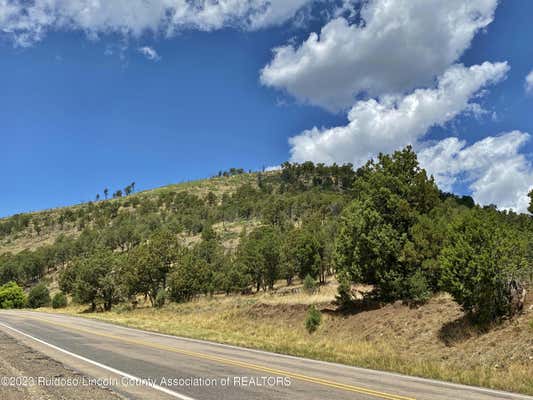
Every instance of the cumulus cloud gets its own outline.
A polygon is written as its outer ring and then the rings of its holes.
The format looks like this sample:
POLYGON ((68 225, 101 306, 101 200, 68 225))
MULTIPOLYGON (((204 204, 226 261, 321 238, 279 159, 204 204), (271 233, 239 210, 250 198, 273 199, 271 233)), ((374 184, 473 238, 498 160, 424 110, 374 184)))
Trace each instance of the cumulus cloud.
POLYGON ((147 46, 140 47, 140 48, 137 50, 149 60, 154 61, 159 61, 161 58, 157 52, 154 48, 147 46))
POLYGON ((533 91, 533 70, 529 72, 525 79, 525 88, 527 93, 532 93, 533 91))
POLYGON ((292 161, 301 162, 308 160, 330 164, 334 162, 341 163, 350 162, 358 166, 379 152, 390 152, 409 144, 416 144, 431 127, 445 124, 463 112, 478 109, 471 101, 485 87, 503 79, 509 69, 508 63, 486 63, 467 67, 460 65, 454 65, 449 68, 439 77, 435 88, 417 89, 407 95, 385 96, 381 98, 356 102, 348 114, 348 125, 326 129, 315 127, 289 139, 292 161))
POLYGON ((274 49, 274 58, 261 72, 261 81, 264 85, 284 89, 298 99, 333 110, 341 109, 352 105, 356 94, 363 94, 374 97, 389 93, 403 93, 417 87, 430 85, 435 77, 444 72, 448 66, 455 62, 469 46, 475 34, 492 22, 497 0, 371 0, 363 3, 360 13, 360 22, 350 24, 342 15, 327 23, 321 30, 320 34, 312 33, 299 47, 291 44, 274 49))
POLYGON ((136 0, 119 0, 105 1, 83 0, 0 0, 0 33, 11 37, 18 46, 27 46, 42 39, 49 30, 78 30, 86 32, 90 37, 97 37, 101 34, 114 33, 137 37, 146 32, 170 36, 184 29, 195 29, 209 31, 231 26, 252 30, 280 24, 295 16, 299 9, 314 0, 136 0))
POLYGON ((467 185, 471 189, 474 200, 482 205, 495 204, 504 209, 512 209, 519 212, 526 212, 529 201, 527 194, 533 186, 533 168, 524 155, 519 153, 520 148, 529 140, 530 136, 526 132, 514 131, 495 136, 490 136, 468 146, 466 141, 453 137, 445 139, 420 151, 418 155, 422 166, 432 174, 441 188, 445 190, 452 191, 455 184, 460 183, 467 185))
POLYGON ((281 165, 276 165, 272 166, 269 166, 265 168, 264 169, 265 172, 278 171, 282 169, 281 165))

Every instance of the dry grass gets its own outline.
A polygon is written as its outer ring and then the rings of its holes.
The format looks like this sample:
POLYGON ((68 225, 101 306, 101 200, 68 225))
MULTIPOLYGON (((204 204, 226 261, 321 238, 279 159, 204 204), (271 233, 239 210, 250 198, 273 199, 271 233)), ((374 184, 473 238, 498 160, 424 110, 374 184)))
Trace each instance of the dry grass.
MULTIPOLYGON (((373 309, 359 309, 350 314, 337 314, 330 303, 335 287, 331 285, 311 296, 300 293, 281 296, 265 294, 246 296, 203 298, 188 304, 171 304, 160 310, 143 307, 133 310, 118 306, 110 313, 82 314, 84 316, 147 330, 232 344, 236 345, 378 369, 504 390, 533 394, 533 311, 529 311, 512 322, 507 321, 486 332, 475 328, 464 319, 462 313, 447 295, 438 295, 421 308, 412 308, 396 303, 373 309), (323 323, 312 336, 303 328, 307 308, 310 303, 317 303, 323 314, 323 323)), ((83 307, 71 307, 60 312, 79 314, 83 307)))
MULTIPOLYGON (((218 235, 223 246, 227 250, 234 250, 237 248, 240 241, 240 236, 245 228, 248 232, 261 225, 260 221, 255 219, 251 219, 249 220, 244 220, 220 223, 213 224, 213 229, 218 235)), ((182 245, 189 246, 199 243, 201 240, 201 234, 195 235, 191 235, 184 233, 179 235, 179 238, 182 245)))
MULTIPOLYGON (((174 184, 154 189, 138 192, 126 197, 102 200, 108 202, 116 202, 122 204, 122 210, 129 209, 123 204, 129 199, 136 197, 140 199, 152 199, 161 194, 170 192, 174 193, 185 192, 204 198, 211 191, 220 199, 223 194, 230 194, 236 191, 242 184, 248 184, 257 187, 257 173, 246 174, 227 177, 217 177, 174 184)), ((34 250, 41 246, 51 244, 62 234, 73 237, 77 236, 81 233, 73 223, 65 223, 63 227, 54 224, 48 227, 44 227, 40 233, 36 232, 32 223, 24 230, 0 239, 0 254, 7 253, 17 253, 26 249, 34 250)), ((76 205, 26 213, 41 225, 44 219, 57 220, 61 213, 68 209, 74 212, 86 206, 85 203, 76 205)), ((235 248, 238 243, 238 233, 246 224, 253 226, 258 221, 246 222, 236 222, 227 230, 221 227, 221 232, 228 237, 224 239, 224 245, 228 248, 235 248)), ((196 236, 184 237, 184 243, 193 243, 197 240, 196 236)), ((270 172, 266 174, 275 174, 278 172, 270 172)), ((1 222, 6 218, 0 218, 1 222)))
POLYGON ((62 234, 73 237, 77 237, 80 233, 77 229, 71 227, 64 229, 58 229, 54 228, 39 234, 29 229, 17 234, 13 237, 10 237, 0 241, 0 254, 7 253, 11 253, 15 254, 24 250, 35 250, 40 247, 47 245, 53 244, 56 239, 62 234))

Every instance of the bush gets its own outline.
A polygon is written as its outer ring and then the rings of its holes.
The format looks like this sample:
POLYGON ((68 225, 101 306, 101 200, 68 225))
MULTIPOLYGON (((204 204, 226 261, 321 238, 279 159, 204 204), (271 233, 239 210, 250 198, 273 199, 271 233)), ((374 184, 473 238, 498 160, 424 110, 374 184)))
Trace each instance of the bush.
POLYGON ((426 277, 422 271, 416 271, 407 281, 407 291, 409 294, 409 299, 413 302, 419 304, 427 302, 430 299, 432 292, 428 284, 426 277))
POLYGON ((315 293, 315 292, 317 288, 317 284, 315 280, 311 275, 307 274, 303 282, 303 289, 306 293, 311 294, 315 293))
POLYGON ((338 294, 336 296, 336 304, 343 308, 347 307, 352 304, 351 283, 350 279, 347 273, 342 271, 337 275, 337 279, 339 283, 337 290, 338 294))
POLYGON ((507 315, 511 316, 517 309, 513 307, 513 293, 511 284, 516 276, 520 276, 522 269, 528 265, 527 256, 528 249, 526 241, 520 233, 502 224, 498 224, 497 215, 478 212, 471 212, 465 215, 461 215, 453 220, 453 229, 448 245, 443 248, 439 260, 442 266, 441 284, 443 289, 451 294, 456 302, 477 322, 486 323, 507 315))
POLYGON ((61 292, 55 294, 52 300, 52 307, 55 309, 60 308, 64 308, 66 307, 68 303, 67 298, 65 294, 61 292))
POLYGON ((154 305, 158 308, 162 308, 165 304, 167 300, 167 293, 165 289, 160 289, 157 293, 154 305))
POLYGON ((0 287, 0 308, 4 309, 17 308, 23 308, 26 304, 26 297, 22 288, 18 286, 16 282, 10 282, 0 287))
POLYGON ((320 326, 322 318, 320 313, 314 305, 312 305, 309 309, 307 313, 307 316, 305 322, 305 326, 308 332, 311 333, 315 332, 318 327, 320 326))
POLYGON ((39 283, 31 289, 28 298, 28 306, 32 308, 37 308, 42 307, 49 306, 51 301, 49 291, 45 284, 39 283))

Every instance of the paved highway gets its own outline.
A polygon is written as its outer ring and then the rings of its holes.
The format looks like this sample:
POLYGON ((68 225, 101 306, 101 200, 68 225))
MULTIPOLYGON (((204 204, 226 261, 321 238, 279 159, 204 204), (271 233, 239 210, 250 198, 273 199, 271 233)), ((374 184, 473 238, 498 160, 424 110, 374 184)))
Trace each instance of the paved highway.
POLYGON ((358 368, 189 339, 147 332, 78 317, 23 311, 1 311, 0 316, 0 329, 38 351, 114 388, 120 394, 129 399, 180 399, 184 400, 255 399, 347 399, 370 400, 382 399, 393 400, 496 400, 513 399, 533 400, 531 397, 358 368))

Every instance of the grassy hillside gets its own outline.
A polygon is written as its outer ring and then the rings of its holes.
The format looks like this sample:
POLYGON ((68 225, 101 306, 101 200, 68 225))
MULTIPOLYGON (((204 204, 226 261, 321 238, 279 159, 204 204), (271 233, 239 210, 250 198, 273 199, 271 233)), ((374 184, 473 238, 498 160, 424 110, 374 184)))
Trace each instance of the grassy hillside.
POLYGON ((533 220, 531 216, 475 205, 470 197, 443 193, 420 166, 411 148, 384 156, 356 170, 350 165, 283 164, 281 171, 247 174, 237 169, 215 178, 169 186, 106 200, 0 219, 0 308, 50 305, 46 284, 52 295, 60 291, 68 295, 70 306, 56 311, 74 313, 153 330, 364 366, 533 394, 531 382, 533 359, 533 310, 530 287, 533 280, 533 220), (27 303, 20 287, 30 295, 27 303))
MULTIPOLYGON (((147 204, 155 203, 158 205, 150 210, 156 213, 164 211, 164 206, 159 204, 166 197, 180 193, 186 193, 204 199, 210 191, 220 198, 225 194, 230 195, 243 185, 257 186, 257 174, 252 173, 223 177, 216 177, 208 179, 175 184, 131 194, 126 197, 116 198, 66 207, 20 214, 0 219, 0 254, 11 252, 16 253, 25 250, 34 250, 44 245, 53 244, 56 239, 62 235, 77 237, 85 228, 96 225, 97 209, 110 209, 109 216, 123 214, 139 215, 145 212, 141 205, 148 209, 147 204)), ((266 176, 272 176, 276 173, 267 173, 266 176)))
MULTIPOLYGON (((330 282, 313 295, 303 293, 287 294, 282 292, 262 293, 246 296, 215 296, 211 298, 202 297, 190 303, 170 304, 158 310, 142 303, 135 309, 123 305, 108 313, 85 313, 86 307, 74 305, 59 311, 80 316, 102 320, 136 328, 301 356, 461 383, 529 394, 533 394, 533 295, 527 299, 527 312, 513 320, 504 322, 489 329, 479 329, 469 323, 464 314, 447 294, 439 294, 420 307, 411 307, 400 302, 384 305, 380 307, 360 308, 347 313, 337 311, 333 303, 336 292, 336 282, 330 282), (315 333, 309 335, 304 326, 309 304, 316 304, 323 317, 323 322, 315 333)), ((50 312, 59 312, 52 309, 44 309, 50 312)))

